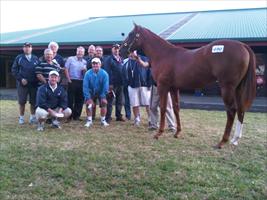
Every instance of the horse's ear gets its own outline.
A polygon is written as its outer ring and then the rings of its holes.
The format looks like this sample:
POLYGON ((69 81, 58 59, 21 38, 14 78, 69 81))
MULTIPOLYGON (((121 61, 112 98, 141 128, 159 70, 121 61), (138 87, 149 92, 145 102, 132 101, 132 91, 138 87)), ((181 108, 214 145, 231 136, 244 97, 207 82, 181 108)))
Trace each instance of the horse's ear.
POLYGON ((136 28, 138 26, 133 20, 134 28, 136 28))

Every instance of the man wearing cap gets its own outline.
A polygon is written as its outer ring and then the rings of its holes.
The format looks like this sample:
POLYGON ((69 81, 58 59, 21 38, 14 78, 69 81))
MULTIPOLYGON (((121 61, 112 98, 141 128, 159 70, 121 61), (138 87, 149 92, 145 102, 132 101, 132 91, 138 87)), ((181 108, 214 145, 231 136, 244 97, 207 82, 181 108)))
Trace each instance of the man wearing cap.
POLYGON ((72 113, 71 109, 67 107, 67 95, 65 90, 62 86, 58 84, 59 78, 59 73, 56 71, 51 71, 50 70, 49 75, 48 83, 45 84, 39 87, 37 94, 37 102, 36 117, 38 121, 38 125, 37 130, 39 131, 43 131, 44 129, 44 123, 48 117, 52 117, 52 126, 56 128, 61 128, 59 123, 58 118, 68 118, 71 114, 72 113))
POLYGON ((32 54, 32 44, 30 43, 24 43, 23 47, 23 51, 24 53, 17 56, 14 61, 11 70, 13 75, 16 79, 16 83, 18 95, 19 110, 20 114, 19 119, 19 124, 24 124, 25 122, 24 118, 25 108, 28 96, 29 94, 29 101, 31 109, 30 108, 31 112, 29 123, 30 121, 31 124, 36 122, 35 111, 36 94, 37 90, 38 83, 37 79, 35 75, 35 69, 39 62, 38 57, 32 54))
POLYGON ((106 58, 105 64, 103 67, 107 72, 109 76, 109 93, 107 96, 107 101, 108 101, 106 118, 107 122, 110 122, 112 113, 113 103, 114 98, 115 100, 115 111, 116 121, 125 121, 123 118, 121 113, 122 109, 122 97, 123 93, 122 74, 122 63, 123 61, 119 54, 119 50, 120 46, 119 44, 114 44, 111 49, 112 53, 107 59, 106 58))
POLYGON ((83 89, 82 91, 83 85, 83 78, 85 73, 87 69, 86 66, 86 62, 83 58, 85 51, 84 47, 81 46, 77 48, 76 52, 76 56, 72 56, 68 58, 65 64, 66 71, 65 71, 67 79, 68 79, 68 105, 72 110, 73 111, 72 115, 69 120, 73 119, 74 120, 80 120, 83 104, 83 89))
POLYGON ((92 108, 94 104, 94 99, 99 99, 101 120, 101 125, 104 126, 108 126, 109 124, 105 121, 107 103, 106 96, 108 92, 109 82, 109 78, 107 73, 105 70, 101 69, 101 62, 99 58, 93 58, 91 62, 92 64, 92 69, 88 70, 85 75, 83 82, 83 90, 84 98, 86 103, 87 111, 87 121, 85 125, 85 127, 91 127, 93 123, 92 120, 92 108))

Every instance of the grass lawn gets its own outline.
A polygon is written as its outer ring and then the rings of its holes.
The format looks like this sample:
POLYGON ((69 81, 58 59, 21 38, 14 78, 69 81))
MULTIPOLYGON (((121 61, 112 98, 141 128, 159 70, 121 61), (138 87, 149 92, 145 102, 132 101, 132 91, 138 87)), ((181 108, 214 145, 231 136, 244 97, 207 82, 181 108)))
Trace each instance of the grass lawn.
POLYGON ((18 107, 16 101, 0 101, 1 118, 0 153, 0 199, 31 199, 165 199, 256 199, 267 199, 267 151, 266 147, 267 137, 267 114, 259 113, 246 113, 243 136, 238 147, 234 147, 228 144, 222 150, 215 150, 211 147, 218 143, 222 136, 226 120, 226 112, 194 110, 181 110, 182 129, 184 137, 180 139, 174 139, 171 133, 167 132, 157 141, 152 138, 153 132, 147 131, 147 122, 143 120, 141 127, 134 127, 131 122, 114 122, 107 128, 102 128, 98 119, 90 129, 83 128, 84 122, 72 122, 68 124, 63 124, 63 130, 55 130, 46 125, 46 130, 42 133, 38 133, 35 127, 27 124, 20 126, 17 122, 17 113, 18 107))

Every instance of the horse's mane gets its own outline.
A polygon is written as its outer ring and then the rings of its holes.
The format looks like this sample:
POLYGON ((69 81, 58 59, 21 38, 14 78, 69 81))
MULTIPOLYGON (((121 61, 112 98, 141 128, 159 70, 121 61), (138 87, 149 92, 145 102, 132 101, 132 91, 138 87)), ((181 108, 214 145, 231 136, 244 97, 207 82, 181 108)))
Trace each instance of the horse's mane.
POLYGON ((163 45, 170 48, 170 47, 173 48, 179 48, 168 41, 166 40, 165 40, 159 36, 148 29, 144 27, 140 26, 138 26, 143 33, 147 33, 145 32, 149 33, 150 36, 154 37, 154 39, 161 41, 161 45, 163 45))

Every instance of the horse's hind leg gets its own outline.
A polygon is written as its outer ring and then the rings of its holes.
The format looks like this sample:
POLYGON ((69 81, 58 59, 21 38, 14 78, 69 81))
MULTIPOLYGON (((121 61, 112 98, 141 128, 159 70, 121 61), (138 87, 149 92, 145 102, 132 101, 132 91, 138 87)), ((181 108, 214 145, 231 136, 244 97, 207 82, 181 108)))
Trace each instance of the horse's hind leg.
POLYGON ((175 89, 172 89, 170 92, 172 100, 174 114, 175 114, 177 125, 177 129, 175 134, 174 135, 175 138, 178 138, 181 134, 181 127, 179 113, 180 108, 179 99, 179 90, 175 89))
POLYGON ((219 144, 217 146, 218 148, 222 148, 225 143, 228 142, 231 131, 233 124, 236 112, 235 99, 235 89, 233 88, 228 88, 224 87, 221 89, 222 95, 222 97, 226 108, 227 116, 227 121, 223 137, 219 144))
POLYGON ((158 133, 155 135, 154 136, 155 139, 158 139, 160 135, 161 136, 164 131, 165 123, 165 117, 167 104, 168 90, 165 88, 158 86, 158 91, 160 98, 160 125, 158 133))
POLYGON ((238 119, 236 123, 235 132, 232 139, 231 138, 231 143, 235 145, 238 145, 238 140, 242 137, 243 121, 245 112, 244 111, 244 107, 242 105, 240 95, 238 92, 240 91, 237 91, 236 96, 237 109, 237 113, 238 119))

